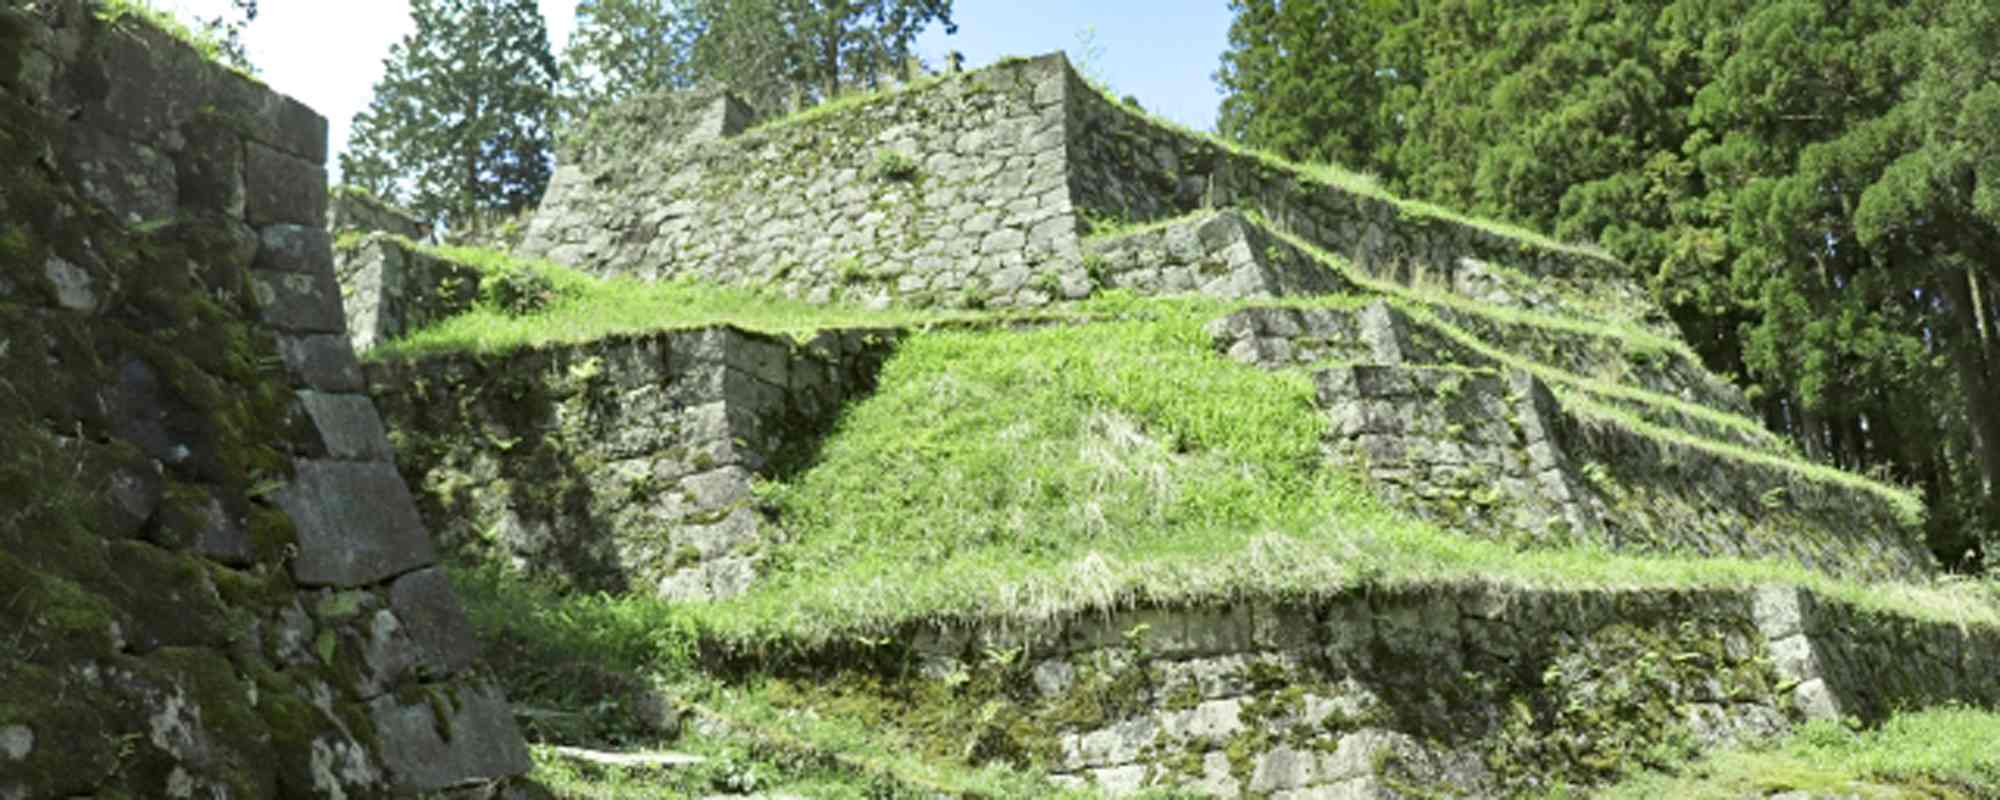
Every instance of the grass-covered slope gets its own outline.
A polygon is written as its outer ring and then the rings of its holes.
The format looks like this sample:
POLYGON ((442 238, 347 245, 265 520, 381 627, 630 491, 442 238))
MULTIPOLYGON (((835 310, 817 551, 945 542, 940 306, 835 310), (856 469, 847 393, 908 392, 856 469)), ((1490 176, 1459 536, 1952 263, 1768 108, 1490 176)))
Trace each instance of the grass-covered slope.
MULTIPOLYGON (((751 290, 591 277, 554 265, 464 249, 432 251, 484 270, 487 286, 475 310, 370 352, 369 358, 420 358, 439 351, 493 351, 587 341, 613 334, 724 323, 779 333, 861 323, 918 328, 884 370, 876 394, 847 409, 812 467, 764 488, 764 500, 786 535, 769 549, 764 580, 750 596, 692 611, 719 640, 809 642, 892 631, 912 621, 979 618, 1046 619, 1094 608, 1249 597, 1308 597, 1364 583, 1493 580, 1533 585, 1658 586, 1738 585, 1773 580, 1806 583, 1869 605, 1906 605, 1922 616, 1966 614, 1959 599, 1917 587, 1865 587, 1819 578, 1801 566, 1772 562, 1617 557, 1600 550, 1530 551, 1474 540, 1387 507, 1372 496, 1359 468, 1328 463, 1320 447, 1328 424, 1313 404, 1313 384, 1304 370, 1267 371, 1221 359, 1203 325, 1246 305, 1194 297, 1142 298, 1116 293, 1036 315, 813 305, 751 290), (524 285, 541 294, 533 305, 511 302, 524 285)), ((1553 386, 1569 411, 1722 457, 1760 464, 1880 497, 1912 516, 1921 509, 1908 492, 1815 464, 1757 438, 1755 446, 1653 421, 1678 415, 1751 436, 1759 428, 1739 415, 1598 376, 1576 375, 1515 351, 1523 337, 1493 341, 1479 334, 1517 330, 1596 340, 1614 357, 1676 349, 1678 343, 1618 322, 1482 305, 1451 294, 1347 273, 1368 295, 1286 299, 1295 307, 1353 308, 1379 296, 1496 365, 1526 369, 1553 386)), ((1291 238, 1329 269, 1347 269, 1338 258, 1291 238)))

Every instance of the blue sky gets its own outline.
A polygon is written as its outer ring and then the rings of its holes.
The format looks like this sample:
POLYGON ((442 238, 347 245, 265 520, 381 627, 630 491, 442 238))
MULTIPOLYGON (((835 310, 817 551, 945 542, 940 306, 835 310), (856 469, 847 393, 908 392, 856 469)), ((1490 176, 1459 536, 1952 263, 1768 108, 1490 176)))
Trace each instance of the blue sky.
MULTIPOLYGON (((1219 99, 1212 77, 1225 44, 1230 17, 1226 0, 956 0, 954 16, 960 31, 952 37, 934 29, 919 39, 919 54, 940 65, 946 52, 957 50, 966 56, 968 66, 977 67, 1009 55, 1035 55, 1061 49, 1121 94, 1135 95, 1146 109, 1196 129, 1211 129, 1219 99), (1091 30, 1098 57, 1086 58, 1078 37, 1091 30)), ((330 120, 333 152, 343 149, 352 115, 366 107, 390 46, 412 29, 405 0, 261 0, 259 19, 246 31, 246 45, 265 82, 315 108, 330 120)), ((555 46, 563 46, 573 25, 574 0, 539 0, 555 46)), ((227 9, 228 0, 152 0, 157 5, 187 16, 211 16, 227 9)))
POLYGON ((1134 95, 1147 110, 1202 131, 1212 129, 1220 96, 1211 77, 1219 65, 1231 17, 1225 0, 958 0, 953 17, 961 30, 953 37, 934 29, 919 40, 919 52, 934 63, 943 62, 943 54, 955 49, 966 55, 968 65, 984 65, 1008 55, 1035 55, 1060 49, 1069 52, 1079 69, 1091 69, 1121 95, 1134 95), (1091 31, 1099 56, 1094 60, 1084 55, 1078 34, 1091 31))

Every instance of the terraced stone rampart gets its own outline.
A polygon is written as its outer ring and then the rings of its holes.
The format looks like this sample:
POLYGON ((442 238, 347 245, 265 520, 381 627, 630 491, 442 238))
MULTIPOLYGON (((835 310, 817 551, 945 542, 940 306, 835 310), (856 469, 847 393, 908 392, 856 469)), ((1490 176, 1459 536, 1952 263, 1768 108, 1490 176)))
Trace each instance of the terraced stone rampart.
POLYGON ((1210 324, 1217 348, 1236 360, 1277 368, 1314 368, 1319 403, 1331 422, 1330 458, 1363 472, 1387 501, 1452 527, 1493 537, 1557 546, 1587 542, 1632 552, 1784 559, 1837 575, 1867 578, 1921 578, 1936 569, 1914 526, 1885 497, 1747 457, 1734 457, 1669 437, 1643 434, 1598 415, 1574 413, 1533 374, 1495 363, 1379 301, 1359 308, 1250 308, 1210 324))
POLYGON ((609 338, 585 344, 528 349, 500 356, 455 355, 368 364, 369 388, 381 404, 406 479, 418 492, 418 506, 445 546, 590 590, 651 592, 674 598, 721 598, 743 592, 753 581, 768 527, 751 496, 753 478, 784 473, 808 454, 847 400, 868 390, 899 334, 884 330, 830 330, 802 343, 726 327, 609 338))
POLYGON ((215 64, 164 32, 86 1, 64 0, 0 8, 0 494, 0 797, 385 797, 489 783, 527 772, 529 758, 505 700, 479 667, 476 643, 404 484, 346 338, 324 222, 327 123, 309 108, 215 64))
MULTIPOLYGON (((929 696, 936 686, 954 687, 972 707, 988 692, 1009 698, 1005 713, 980 717, 941 733, 967 752, 1041 763, 1062 782, 1095 786, 1114 797, 1153 787, 1175 787, 1207 796, 1358 797, 1407 792, 1483 797, 1595 783, 1674 755, 1770 736, 1808 719, 1882 720, 1893 708, 1954 701, 1990 708, 2000 701, 2000 667, 1976 655, 2000 644, 2000 630, 1926 621, 1858 608, 1788 587, 1688 590, 1556 590, 1472 583, 1415 588, 1354 590, 1298 603, 1219 602, 1195 608, 1156 608, 1085 614, 1045 623, 958 622, 947 627, 915 626, 901 634, 919 668, 878 690, 893 696, 929 696)), ((816 679, 838 684, 837 669, 816 679)))

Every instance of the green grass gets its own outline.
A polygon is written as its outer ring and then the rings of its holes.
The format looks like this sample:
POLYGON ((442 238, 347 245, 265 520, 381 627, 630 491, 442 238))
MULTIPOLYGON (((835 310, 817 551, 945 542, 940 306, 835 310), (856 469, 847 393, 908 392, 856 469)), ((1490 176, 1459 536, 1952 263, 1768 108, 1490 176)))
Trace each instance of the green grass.
MULTIPOLYGON (((770 333, 795 334, 837 327, 872 326, 915 326, 980 320, 1032 318, 1034 314, 906 309, 872 311, 845 304, 812 304, 767 291, 702 284, 690 280, 646 281, 634 278, 601 278, 547 261, 525 260, 487 249, 420 245, 405 241, 406 246, 477 269, 482 273, 482 301, 471 311, 377 346, 363 355, 370 360, 413 359, 444 352, 498 353, 552 344, 579 343, 616 335, 723 324, 770 333), (539 307, 526 311, 503 297, 523 291, 520 287, 533 287, 539 307)), ((344 238, 337 245, 352 246, 354 239, 344 238)))
POLYGON ((1211 318, 1204 303, 1150 302, 1151 318, 1029 331, 949 331, 912 337, 884 369, 877 394, 852 407, 809 471, 763 490, 788 534, 768 552, 768 575, 745 597, 690 608, 706 636, 741 649, 812 647, 846 637, 877 637, 916 620, 1040 623, 1070 614, 1149 603, 1204 603, 1250 598, 1309 600, 1364 586, 1411 586, 1468 581, 1532 587, 1616 588, 1745 586, 1771 582, 1805 585, 1840 599, 1932 619, 1997 621, 1984 595, 1961 589, 1840 582, 1782 562, 1619 556, 1602 550, 1524 551, 1450 532, 1383 507, 1355 475, 1325 466, 1317 448, 1324 424, 1304 375, 1239 366, 1215 357, 1200 325, 1211 318))
POLYGON ((1199 131, 1123 102, 1105 86, 1086 80, 1087 84, 1115 108, 1186 137, 1207 142, 1237 156, 1253 159, 1271 168, 1350 193, 1388 202, 1404 212, 1449 221, 1528 243, 1546 249, 1608 262, 1613 260, 1608 252, 1593 244, 1561 242, 1539 232, 1509 223, 1469 216, 1428 202, 1403 198, 1389 193, 1374 175, 1357 172, 1333 163, 1306 163, 1294 162, 1267 150, 1247 146, 1206 131, 1199 131))
POLYGON ((920 76, 906 83, 896 84, 873 89, 847 88, 832 98, 784 115, 759 121, 750 127, 745 134, 774 130, 809 123, 813 121, 848 112, 904 92, 923 90, 941 83, 950 76, 941 74, 920 76))
POLYGON ((190 26, 171 11, 159 8, 150 0, 99 0, 98 17, 105 22, 115 24, 128 19, 136 20, 155 28, 190 46, 208 60, 255 80, 255 76, 248 70, 229 63, 225 58, 223 43, 209 30, 190 26))
POLYGON ((1746 797, 1766 797, 1789 791, 1805 791, 1815 797, 1852 797, 1870 800, 1995 797, 2000 789, 2000 714, 1955 707, 1945 707, 1895 716, 1879 729, 1857 732, 1830 721, 1813 721, 1778 743, 1757 748, 1728 751, 1684 767, 1675 774, 1644 774, 1595 795, 1610 800, 1671 797, 1687 800, 1733 800, 1746 797))

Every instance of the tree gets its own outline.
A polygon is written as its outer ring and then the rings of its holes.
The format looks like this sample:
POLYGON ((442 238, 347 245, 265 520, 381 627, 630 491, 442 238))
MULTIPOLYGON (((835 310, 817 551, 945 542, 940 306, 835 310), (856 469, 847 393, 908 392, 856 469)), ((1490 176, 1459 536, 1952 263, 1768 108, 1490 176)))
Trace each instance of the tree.
POLYGON ((1396 191, 1601 244, 1651 277, 1650 288, 1711 367, 1741 379, 1771 427, 1796 439, 1810 456, 1853 469, 1876 469, 1923 488, 1931 502, 1931 545, 1947 562, 2000 537, 2000 312, 1994 298, 2000 240, 2000 61, 2000 10, 1988 0, 1524 0, 1439 0, 1414 7, 1372 6, 1359 0, 1239 0, 1231 52, 1224 58, 1224 133, 1295 158, 1335 158, 1378 173, 1396 191))
POLYGON ((339 157, 344 179, 453 227, 473 226, 487 212, 518 212, 538 202, 551 173, 551 126, 558 69, 549 47, 545 26, 534 0, 410 0, 416 30, 393 47, 371 105, 355 118, 349 149, 339 157))
POLYGON ((242 39, 243 30, 256 19, 258 12, 257 0, 230 0, 231 14, 217 16, 199 20, 202 32, 216 43, 219 58, 231 66, 248 73, 255 73, 256 69, 250 61, 242 39))
POLYGON ((1230 0, 1236 16, 1229 32, 1229 47, 1214 78, 1226 93, 1219 112, 1218 129, 1225 135, 1270 149, 1295 160, 1341 163, 1368 170, 1382 164, 1400 138, 1390 97, 1396 87, 1422 81, 1414 63, 1382 44, 1398 17, 1410 13, 1401 0, 1230 0))
POLYGON ((763 111, 837 96, 846 87, 872 85, 879 75, 902 70, 909 61, 916 36, 934 22, 955 33, 950 0, 584 0, 578 4, 578 28, 566 68, 566 94, 579 99, 579 110, 635 92, 706 84, 727 86, 763 111))
POLYGON ((573 116, 583 115, 590 109, 618 101, 633 94, 664 89, 687 89, 692 83, 690 27, 682 9, 670 0, 580 0, 576 6, 576 26, 564 55, 562 73, 565 110, 573 116))

